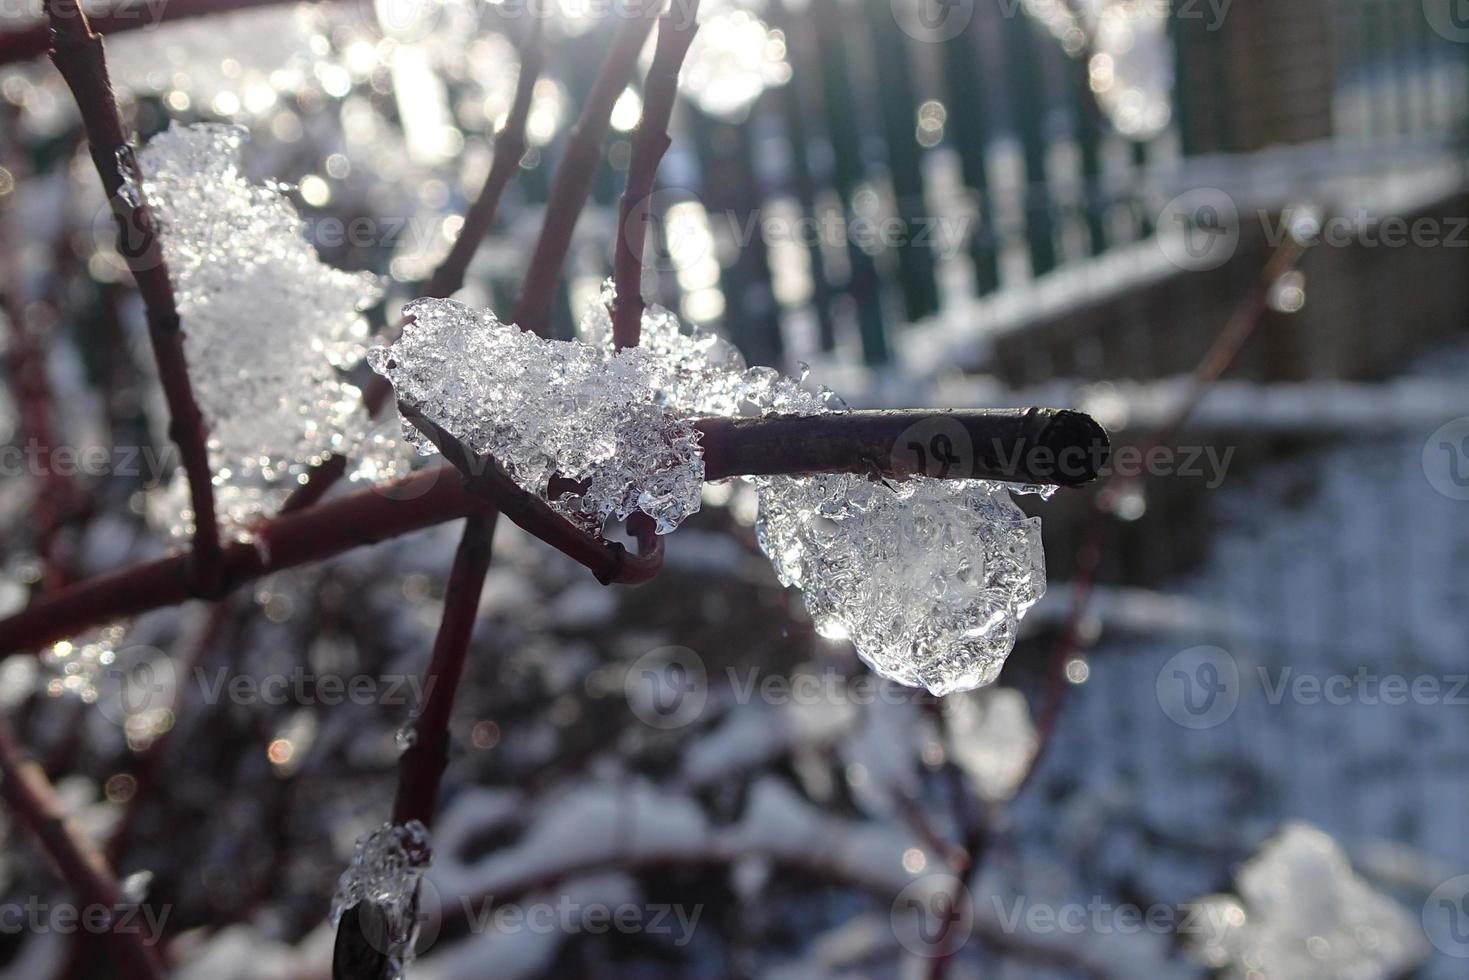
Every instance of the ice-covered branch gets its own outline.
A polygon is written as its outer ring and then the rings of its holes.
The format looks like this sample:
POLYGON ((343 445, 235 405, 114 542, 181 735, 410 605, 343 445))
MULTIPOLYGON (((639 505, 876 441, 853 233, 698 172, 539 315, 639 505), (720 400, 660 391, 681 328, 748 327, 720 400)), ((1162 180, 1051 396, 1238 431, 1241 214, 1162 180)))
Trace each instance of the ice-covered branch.
POLYGON ((220 592, 220 546, 204 420, 193 393, 184 352, 182 330, 169 273, 147 204, 140 193, 133 152, 124 132, 106 66, 101 37, 93 32, 76 0, 46 0, 45 9, 52 28, 52 58, 72 92, 79 108, 92 157, 118 225, 118 247, 137 283, 146 310, 149 335, 170 415, 170 435, 177 444, 188 481, 195 526, 192 558, 188 570, 192 593, 211 596, 220 592))
POLYGON ((463 475, 465 492, 490 504, 523 529, 583 564, 603 583, 635 584, 650 579, 661 563, 662 541, 655 535, 640 536, 638 554, 630 554, 620 544, 608 542, 589 534, 552 510, 544 501, 520 487, 493 458, 475 455, 436 423, 421 414, 410 404, 400 403, 399 409, 463 475))
POLYGON ((53 863, 63 880, 77 892, 78 899, 87 906, 104 909, 109 915, 106 935, 119 974, 127 980, 156 980, 161 974, 153 953, 137 928, 125 928, 118 916, 125 904, 122 891, 102 855, 69 824, 40 765, 26 758, 8 721, 0 718, 0 795, 19 823, 29 831, 53 863))
POLYGON ((642 258, 654 185, 659 164, 671 143, 667 130, 677 92, 679 72, 697 28, 698 0, 687 8, 660 17, 654 58, 646 77, 643 113, 633 140, 627 177, 620 204, 617 244, 614 255, 614 278, 616 298, 612 314, 613 341, 617 348, 638 346, 644 305, 641 294, 642 258))
POLYGON ((544 335, 549 330, 549 319, 556 284, 580 214, 590 192, 610 124, 612 108, 633 77, 639 55, 655 20, 640 8, 629 8, 619 27, 581 113, 566 142, 564 153, 554 175, 542 227, 524 280, 521 298, 513 321, 523 329, 544 335))

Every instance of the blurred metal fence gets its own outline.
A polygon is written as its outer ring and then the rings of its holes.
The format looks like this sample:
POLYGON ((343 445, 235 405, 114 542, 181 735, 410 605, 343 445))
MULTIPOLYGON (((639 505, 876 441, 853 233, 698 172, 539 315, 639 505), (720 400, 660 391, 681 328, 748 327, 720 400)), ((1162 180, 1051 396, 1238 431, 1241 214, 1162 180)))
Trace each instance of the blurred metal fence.
MULTIPOLYGON (((915 38, 901 23, 904 0, 770 0, 762 13, 780 33, 792 74, 787 84, 768 90, 738 126, 688 108, 665 175, 664 227, 671 238, 698 238, 713 254, 690 266, 671 243, 659 292, 693 321, 720 324, 755 362, 778 363, 827 356, 838 362, 887 363, 906 326, 1148 238, 1166 199, 1188 184, 1193 160, 1259 153, 1280 144, 1314 143, 1341 165, 1371 166, 1363 147, 1451 146, 1462 138, 1469 115, 1469 21, 1458 27, 1458 0, 1236 0, 1215 20, 1202 0, 1172 0, 1168 37, 1176 70, 1168 125, 1142 141, 1121 136, 1097 110, 1084 44, 1077 56, 1018 0, 976 0, 962 30, 941 40, 915 38)), ((597 198, 610 211, 617 187, 609 172, 597 198)), ((606 242, 599 257, 582 262, 587 280, 602 275, 606 242)), ((565 323, 576 304, 564 296, 565 323)))

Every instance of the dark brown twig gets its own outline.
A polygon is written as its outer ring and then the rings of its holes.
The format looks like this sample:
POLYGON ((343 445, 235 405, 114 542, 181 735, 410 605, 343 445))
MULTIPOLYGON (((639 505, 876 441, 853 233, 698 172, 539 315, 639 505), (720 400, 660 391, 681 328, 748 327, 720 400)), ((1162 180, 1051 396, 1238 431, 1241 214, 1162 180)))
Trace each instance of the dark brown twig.
MULTIPOLYGON (((497 514, 491 511, 467 517, 447 583, 442 616, 428 664, 423 675, 423 700, 410 724, 411 742, 399 759, 399 777, 391 823, 401 827, 415 820, 430 829, 434 820, 441 781, 448 764, 450 717, 467 656, 484 580, 491 560, 493 535, 497 514)), ((382 919, 382 912, 367 901, 346 911, 338 925, 333 958, 333 976, 358 980, 386 980, 388 963, 381 943, 371 942, 372 925, 382 919)))
POLYGON ((588 198, 610 124, 612 108, 633 77, 639 55, 655 20, 640 9, 629 9, 612 41, 611 46, 580 115, 566 142, 564 152, 554 175, 542 227, 524 281, 521 299, 513 319, 522 329, 545 335, 549 328, 549 317, 558 278, 578 219, 588 198))
POLYGON ((640 338, 640 323, 644 305, 641 293, 642 256, 645 245, 652 196, 658 167, 671 142, 667 129, 676 97, 679 72, 697 28, 698 0, 694 0, 687 9, 666 13, 660 18, 655 53, 645 81, 643 113, 633 140, 627 177, 619 208, 619 225, 614 260, 615 304, 612 313, 612 334, 616 348, 637 346, 640 338))
POLYGON ((46 0, 45 8, 52 30, 52 59, 71 90, 80 111, 91 155, 118 225, 118 247, 136 281, 144 303, 150 339, 170 415, 170 436, 177 444, 189 484, 195 524, 190 574, 192 591, 199 595, 215 595, 220 587, 221 546, 216 521, 205 423, 194 396, 188 374, 181 327, 169 274, 149 211, 138 191, 139 175, 121 122, 107 70, 101 37, 91 31, 86 17, 75 0, 46 0))
POLYGON ((926 475, 946 479, 976 479, 1051 486, 1078 487, 1094 480, 1110 454, 1107 433, 1088 415, 1069 410, 1034 408, 1023 410, 926 410, 852 411, 816 416, 769 416, 754 418, 705 418, 692 423, 701 432, 707 481, 731 477, 833 473, 869 473, 897 479, 926 475))
POLYGON ((161 974, 153 951, 135 925, 126 927, 119 914, 125 902, 120 887, 102 855, 69 824, 40 765, 26 758, 9 723, 0 717, 0 794, 20 824, 24 825, 83 904, 106 911, 106 935, 119 973, 130 980, 156 980, 161 974))

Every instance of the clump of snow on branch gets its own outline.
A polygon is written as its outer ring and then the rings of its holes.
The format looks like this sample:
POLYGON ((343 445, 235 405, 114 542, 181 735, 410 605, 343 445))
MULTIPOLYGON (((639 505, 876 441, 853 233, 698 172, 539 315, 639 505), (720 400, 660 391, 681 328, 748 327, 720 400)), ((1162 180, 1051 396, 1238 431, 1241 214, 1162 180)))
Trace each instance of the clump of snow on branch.
POLYGON ((421 877, 430 864, 432 855, 429 833, 421 822, 414 820, 402 825, 385 824, 358 840, 351 863, 340 877, 332 905, 331 921, 334 927, 339 925, 347 911, 360 904, 368 903, 382 916, 384 933, 379 951, 388 957, 392 977, 401 977, 412 958, 417 928, 417 895, 421 877))
POLYGON ((1191 936, 1193 953, 1227 977, 1289 977, 1293 980, 1379 980, 1402 975, 1426 956, 1426 943, 1414 918, 1390 899, 1376 892, 1355 874, 1348 859, 1330 836, 1307 824, 1292 823, 1264 845, 1236 876, 1238 895, 1213 895, 1200 900, 1204 910, 1201 920, 1210 926, 1202 935, 1191 936))
MULTIPOLYGON (((360 311, 380 298, 381 286, 374 275, 336 270, 322 263, 305 235, 303 222, 279 186, 250 184, 241 174, 241 150, 248 133, 241 127, 215 124, 175 125, 151 140, 137 156, 143 194, 157 224, 185 336, 184 348, 195 393, 209 429, 211 459, 221 516, 239 532, 258 513, 276 508, 301 474, 330 454, 349 453, 367 437, 369 424, 358 389, 340 380, 337 370, 360 359, 368 329, 360 311)), ((192 516, 179 501, 173 531, 183 533, 192 516)), ((185 499, 177 480, 172 500, 185 499)), ((140 190, 129 184, 123 193, 136 195, 140 190)))
MULTIPOLYGON (((657 366, 651 353, 637 348, 618 352, 576 341, 548 341, 451 300, 417 300, 404 309, 409 320, 400 339, 390 347, 374 347, 369 354, 370 366, 391 380, 400 400, 418 406, 458 441, 478 455, 492 455, 517 482, 590 531, 599 531, 610 518, 624 519, 639 510, 654 519, 661 534, 671 530, 699 508, 704 469, 696 429, 656 403, 657 366), (554 493, 550 482, 554 476, 582 484, 578 492, 554 493)), ((425 455, 436 451, 430 441, 405 422, 407 436, 425 455)))

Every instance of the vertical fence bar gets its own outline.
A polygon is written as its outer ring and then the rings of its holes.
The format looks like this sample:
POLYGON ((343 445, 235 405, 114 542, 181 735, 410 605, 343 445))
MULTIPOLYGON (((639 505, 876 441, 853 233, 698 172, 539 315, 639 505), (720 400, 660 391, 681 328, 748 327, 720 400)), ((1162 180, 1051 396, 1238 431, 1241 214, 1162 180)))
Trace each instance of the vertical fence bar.
POLYGON ((730 338, 753 364, 779 364, 783 348, 778 315, 770 285, 771 280, 766 243, 760 226, 763 197, 753 166, 751 127, 723 122, 693 108, 689 113, 690 125, 700 161, 701 179, 700 195, 716 236, 722 224, 734 229, 742 236, 749 230, 748 240, 738 242, 734 261, 721 269, 721 287, 725 300, 724 322, 730 338))
POLYGON ((987 157, 992 124, 980 66, 974 27, 971 23, 970 28, 943 42, 943 68, 948 98, 947 132, 952 133, 953 143, 959 156, 962 180, 974 196, 975 225, 969 240, 969 253, 974 269, 977 292, 982 296, 999 288, 998 238, 995 228, 987 165, 987 157))
POLYGON ((808 120, 819 119, 819 112, 812 112, 809 98, 813 94, 806 83, 813 58, 812 24, 807 19, 791 15, 783 0, 772 0, 770 11, 771 24, 785 33, 788 59, 792 74, 779 93, 780 111, 790 149, 790 165, 792 190, 800 206, 802 220, 815 230, 806 243, 811 282, 811 302, 816 314, 821 350, 832 351, 835 343, 835 330, 832 307, 832 288, 827 271, 820 231, 821 225, 816 206, 817 180, 812 168, 810 146, 813 136, 808 120))
MULTIPOLYGON (((846 221, 850 223, 852 215, 852 198, 864 174, 861 152, 860 125, 845 39, 848 29, 841 0, 811 0, 811 14, 818 26, 817 34, 828 123, 834 157, 834 174, 846 221)), ((851 270, 847 290, 854 302, 865 361, 870 364, 885 363, 889 355, 876 262, 848 235, 846 244, 851 270)))
POLYGON ((1104 193, 1101 152, 1102 126, 1097 106, 1090 87, 1090 71, 1085 57, 1067 58, 1068 86, 1067 91, 1072 107, 1082 180, 1082 210, 1088 233, 1090 255, 1099 256, 1109 248, 1106 223, 1107 203, 1104 193))
POLYGON ((918 104, 905 34, 898 29, 889 4, 866 2, 861 5, 867 16, 874 50, 887 162, 897 212, 903 231, 902 240, 883 244, 897 254, 905 314, 909 321, 921 319, 938 311, 938 296, 934 258, 929 244, 912 240, 925 226, 926 201, 922 168, 923 150, 916 139, 916 112, 918 104))
POLYGON ((1033 277, 1039 277, 1055 269, 1058 263, 1054 231, 1053 203, 1048 176, 1047 157, 1048 148, 1044 126, 1047 109, 1044 80, 1038 61, 1036 26, 1030 17, 1017 7, 1006 17, 1007 61, 1010 83, 1007 87, 1014 109, 1014 120, 1023 147, 1026 185, 1024 196, 1026 233, 1033 277))

